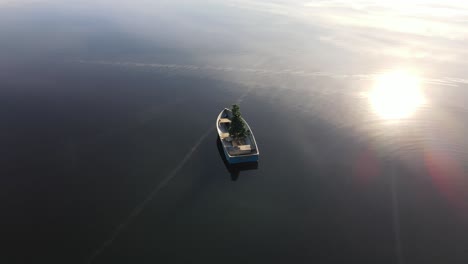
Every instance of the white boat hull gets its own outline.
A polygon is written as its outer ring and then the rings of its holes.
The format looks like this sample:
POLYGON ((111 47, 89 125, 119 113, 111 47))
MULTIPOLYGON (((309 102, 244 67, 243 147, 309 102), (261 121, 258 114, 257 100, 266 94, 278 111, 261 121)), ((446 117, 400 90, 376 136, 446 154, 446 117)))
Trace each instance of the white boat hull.
POLYGON ((259 159, 259 153, 255 138, 251 129, 247 122, 243 120, 247 128, 250 132, 250 135, 248 135, 247 140, 251 149, 248 153, 243 153, 235 154, 234 148, 231 144, 227 139, 226 134, 226 129, 220 122, 221 119, 225 118, 231 114, 231 111, 228 109, 224 109, 219 115, 216 124, 217 129, 218 133, 223 149, 224 154, 228 163, 233 164, 253 162, 257 162, 259 159))
POLYGON ((226 148, 223 147, 224 153, 227 161, 231 164, 243 163, 250 162, 256 162, 259 160, 259 156, 258 154, 254 154, 238 156, 230 156, 226 149, 226 148))

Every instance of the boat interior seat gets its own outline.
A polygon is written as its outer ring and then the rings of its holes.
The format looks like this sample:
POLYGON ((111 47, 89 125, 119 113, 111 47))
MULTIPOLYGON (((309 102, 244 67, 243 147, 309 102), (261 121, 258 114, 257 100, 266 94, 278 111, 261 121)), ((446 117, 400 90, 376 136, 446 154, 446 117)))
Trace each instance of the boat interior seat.
POLYGON ((221 136, 222 139, 230 138, 230 134, 228 133, 222 133, 221 136))
POLYGON ((240 145, 238 146, 240 150, 245 151, 250 151, 251 149, 251 145, 240 145))

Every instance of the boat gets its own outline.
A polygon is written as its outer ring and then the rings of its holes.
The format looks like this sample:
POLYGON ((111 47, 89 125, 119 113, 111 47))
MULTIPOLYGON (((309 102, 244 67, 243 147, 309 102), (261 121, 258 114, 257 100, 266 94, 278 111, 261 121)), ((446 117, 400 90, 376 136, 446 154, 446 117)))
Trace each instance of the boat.
POLYGON ((241 117, 241 118, 244 123, 247 130, 247 134, 245 138, 239 139, 232 137, 229 133, 229 128, 233 115, 232 111, 226 108, 220 112, 216 121, 216 125, 220 141, 227 161, 231 164, 245 163, 252 162, 257 162, 259 158, 259 152, 257 144, 255 138, 251 129, 247 122, 241 117))
POLYGON ((230 175, 230 177, 232 181, 236 181, 243 172, 257 170, 258 168, 258 162, 250 162, 231 164, 227 161, 221 141, 219 137, 217 137, 216 143, 219 154, 226 168, 230 175))

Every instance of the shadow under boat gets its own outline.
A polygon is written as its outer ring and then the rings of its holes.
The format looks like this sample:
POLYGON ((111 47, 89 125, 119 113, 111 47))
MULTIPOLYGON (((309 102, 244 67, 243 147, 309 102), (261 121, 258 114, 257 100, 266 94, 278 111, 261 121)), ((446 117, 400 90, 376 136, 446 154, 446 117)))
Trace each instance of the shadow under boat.
POLYGON ((258 169, 258 163, 257 161, 253 162, 230 164, 227 160, 224 153, 222 144, 218 136, 216 142, 219 154, 222 159, 224 164, 226 168, 230 174, 232 182, 237 180, 239 176, 241 171, 256 170, 258 169))

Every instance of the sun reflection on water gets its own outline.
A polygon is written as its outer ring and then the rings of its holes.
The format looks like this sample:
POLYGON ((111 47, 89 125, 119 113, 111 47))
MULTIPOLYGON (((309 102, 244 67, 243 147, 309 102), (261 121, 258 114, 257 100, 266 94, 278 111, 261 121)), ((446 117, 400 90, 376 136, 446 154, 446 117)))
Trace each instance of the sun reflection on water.
POLYGON ((425 98, 421 89, 421 79, 416 75, 406 71, 393 71, 378 75, 375 80, 374 86, 369 95, 370 103, 375 113, 379 115, 381 118, 391 120, 407 118, 411 116, 417 109, 419 107, 425 103, 425 98))

